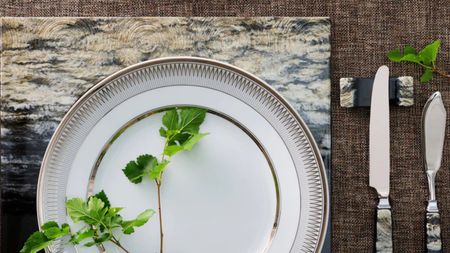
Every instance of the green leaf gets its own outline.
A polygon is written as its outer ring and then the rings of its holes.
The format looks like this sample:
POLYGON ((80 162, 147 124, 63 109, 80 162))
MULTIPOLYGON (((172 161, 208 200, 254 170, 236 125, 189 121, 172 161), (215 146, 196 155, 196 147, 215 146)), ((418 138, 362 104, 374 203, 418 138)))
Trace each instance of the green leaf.
POLYGON ((76 223, 80 222, 83 218, 89 215, 89 213, 87 210, 87 206, 84 200, 80 198, 71 198, 73 199, 69 199, 66 203, 66 206, 67 212, 71 219, 76 223))
POLYGON ((414 54, 406 54, 408 55, 404 55, 401 59, 401 61, 405 61, 409 62, 420 63, 420 60, 418 56, 414 54))
POLYGON ((420 82, 424 83, 428 82, 432 79, 433 75, 433 70, 431 69, 425 69, 425 70, 421 77, 420 78, 420 82))
POLYGON ((91 218, 97 221, 96 225, 97 224, 101 222, 105 215, 108 210, 108 208, 105 208, 105 204, 102 200, 95 197, 90 197, 88 201, 87 209, 89 213, 90 217, 88 218, 91 218))
POLYGON ((37 252, 51 245, 55 240, 65 236, 70 235, 70 228, 68 224, 62 224, 61 227, 54 221, 49 221, 41 226, 42 232, 39 231, 35 232, 28 238, 20 252, 22 253, 37 252))
POLYGON ((42 231, 43 230, 46 230, 52 228, 59 228, 59 226, 57 222, 53 221, 49 221, 47 222, 41 226, 42 231))
POLYGON ((124 173, 130 181, 137 184, 138 183, 142 182, 142 178, 146 175, 150 173, 150 172, 157 164, 157 159, 154 157, 150 155, 146 154, 147 155, 142 155, 138 157, 136 161, 130 161, 123 170, 124 173))
POLYGON ((61 225, 61 229, 56 223, 56 226, 50 227, 45 227, 45 223, 43 227, 43 232, 47 238, 51 239, 53 239, 51 240, 60 238, 64 236, 70 235, 70 228, 68 224, 65 223, 61 225))
POLYGON ((106 208, 107 208, 111 207, 110 202, 105 192, 103 190, 99 192, 92 197, 95 197, 101 200, 104 204, 106 208))
POLYGON ((166 130, 176 130, 178 129, 179 119, 178 113, 176 108, 174 108, 169 110, 163 115, 162 121, 163 125, 168 129, 166 130))
POLYGON ((175 145, 170 145, 165 148, 163 152, 164 152, 164 155, 172 156, 181 151, 183 151, 183 146, 181 146, 174 144, 175 145))
POLYGON ((134 227, 139 227, 145 224, 155 212, 154 210, 148 209, 147 209, 136 217, 136 219, 132 220, 123 221, 122 224, 122 230, 124 234, 130 234, 134 232, 134 227))
POLYGON ((50 239, 46 237, 44 233, 38 231, 36 232, 35 232, 28 238, 23 247, 20 251, 20 253, 36 253, 44 249, 52 244, 53 240, 50 239))
POLYGON ((176 134, 171 134, 168 142, 169 145, 180 145, 187 141, 191 136, 191 134, 189 133, 174 133, 176 134))
POLYGON ((112 234, 108 233, 105 233, 101 234, 98 238, 97 236, 94 240, 96 244, 100 244, 109 240, 112 238, 112 234))
POLYGON ((94 237, 95 233, 92 227, 85 227, 76 233, 71 236, 70 242, 74 244, 78 244, 82 241, 86 239, 88 239, 94 237))
MULTIPOLYGON (((434 66, 436 61, 437 56, 441 42, 440 40, 437 40, 432 43, 428 45, 419 52, 418 55, 422 62, 424 64, 428 66, 434 66)), ((427 76, 428 78, 428 73, 427 76)))
POLYGON ((159 130, 160 136, 165 137, 167 137, 167 132, 162 126, 159 130))
POLYGON ((182 144, 180 145, 175 145, 177 144, 167 146, 164 150, 164 154, 170 156, 172 156, 179 152, 184 151, 188 151, 192 149, 197 142, 201 140, 204 136, 208 135, 208 133, 201 133, 199 134, 195 134, 193 135, 182 144))
POLYGON ((396 49, 394 50, 392 50, 388 53, 388 57, 391 61, 396 62, 400 62, 402 57, 403 57, 403 54, 399 51, 401 50, 396 49))
POLYGON ((179 129, 178 129, 180 133, 184 133, 186 132, 191 134, 195 134, 199 132, 199 128, 200 126, 203 122, 205 118, 207 110, 199 108, 183 108, 180 112, 180 124, 179 129))
POLYGON ((150 179, 155 179, 160 178, 161 173, 165 170, 166 166, 168 165, 170 161, 166 160, 164 160, 161 162, 151 170, 149 175, 150 179))
POLYGON ((83 221, 90 225, 95 225, 100 224, 104 216, 108 210, 108 208, 103 208, 106 206, 102 200, 95 197, 90 197, 86 205, 86 202, 79 198, 74 198, 67 201, 66 204, 67 211, 72 220, 76 223, 80 221, 83 221))
POLYGON ((409 45, 406 45, 403 50, 404 54, 417 54, 417 53, 416 49, 415 49, 409 45))
POLYGON ((190 137, 183 145, 183 149, 188 151, 192 149, 195 144, 199 141, 205 136, 209 134, 210 133, 199 133, 201 134, 196 134, 190 137))
POLYGON ((91 242, 85 243, 84 246, 89 247, 91 247, 97 244, 95 241, 93 241, 91 242))

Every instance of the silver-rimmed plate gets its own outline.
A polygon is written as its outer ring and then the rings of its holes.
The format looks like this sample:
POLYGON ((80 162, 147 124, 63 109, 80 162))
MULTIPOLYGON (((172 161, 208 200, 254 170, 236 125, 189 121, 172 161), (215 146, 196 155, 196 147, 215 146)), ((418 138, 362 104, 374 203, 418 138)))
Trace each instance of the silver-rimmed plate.
MULTIPOLYGON (((305 124, 297 113, 281 96, 262 80, 234 66, 206 59, 189 57, 174 57, 148 61, 127 68, 114 74, 97 84, 78 100, 63 119, 51 140, 43 160, 38 186, 37 204, 39 224, 51 220, 68 222, 64 204, 66 198, 88 196, 103 189, 107 192, 113 205, 126 207, 123 214, 127 219, 148 208, 157 209, 156 188, 150 180, 138 185, 129 183, 121 170, 127 162, 144 153, 160 154, 163 141, 158 132, 164 110, 171 107, 194 106, 209 110, 201 130, 210 133, 193 150, 175 157, 165 174, 162 192, 162 203, 165 220, 165 252, 257 252, 319 252, 325 237, 328 214, 328 194, 326 176, 317 146, 305 124)), ((158 220, 154 218, 130 236, 124 236, 121 241, 131 252, 156 252, 159 246, 158 220)), ((92 248, 64 246, 64 250, 70 252, 96 252, 92 248)), ((63 245, 55 245, 54 252, 63 251, 63 245)), ((107 246, 107 252, 115 252, 115 248, 107 246)))

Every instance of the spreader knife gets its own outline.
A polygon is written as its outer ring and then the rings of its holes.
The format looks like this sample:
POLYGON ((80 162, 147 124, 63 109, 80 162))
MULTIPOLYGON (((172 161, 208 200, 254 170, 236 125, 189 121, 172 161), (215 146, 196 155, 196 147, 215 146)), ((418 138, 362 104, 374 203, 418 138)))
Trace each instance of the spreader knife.
POLYGON ((379 198, 379 202, 377 207, 376 252, 388 253, 393 251, 392 234, 392 224, 391 207, 389 201, 390 173, 390 144, 389 121, 389 70, 387 66, 381 66, 378 70, 376 74, 372 90, 370 120, 369 149, 370 160, 369 158, 370 171, 369 175, 370 179, 369 185, 377 190, 379 198))
POLYGON ((427 249, 429 253, 435 253, 442 252, 440 224, 440 218, 435 191, 435 177, 441 165, 442 155, 445 137, 446 119, 446 112, 440 92, 435 92, 427 101, 424 107, 422 115, 422 128, 423 126, 422 136, 424 151, 424 160, 425 168, 428 180, 429 192, 429 196, 426 219, 427 219, 427 249))

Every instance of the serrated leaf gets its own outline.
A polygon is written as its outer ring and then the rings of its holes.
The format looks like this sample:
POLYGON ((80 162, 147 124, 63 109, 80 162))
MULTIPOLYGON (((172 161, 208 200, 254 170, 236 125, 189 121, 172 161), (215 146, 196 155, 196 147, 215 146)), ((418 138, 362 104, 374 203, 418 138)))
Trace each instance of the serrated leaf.
POLYGON ((49 221, 41 226, 42 231, 35 232, 28 238, 20 252, 23 253, 30 253, 37 252, 51 245, 55 240, 65 236, 70 235, 70 228, 68 224, 62 224, 60 227, 55 221, 49 221))
POLYGON ((404 54, 417 54, 417 53, 416 49, 415 49, 409 45, 406 45, 403 50, 404 54))
POLYGON ((160 136, 165 137, 167 137, 167 132, 162 126, 159 130, 160 136))
POLYGON ((101 200, 104 204, 106 208, 107 208, 111 207, 110 202, 105 192, 103 190, 99 192, 96 194, 92 196, 95 197, 101 200))
POLYGON ((149 178, 151 179, 155 179, 159 178, 161 174, 165 169, 169 163, 171 161, 165 160, 164 160, 161 162, 150 171, 149 178))
POLYGON ((186 133, 176 133, 168 136, 170 136, 170 139, 168 143, 170 145, 181 145, 188 140, 191 135, 192 134, 186 133))
POLYGON ((122 218, 120 214, 118 214, 119 211, 123 209, 124 208, 110 208, 106 214, 103 220, 103 222, 107 227, 112 228, 120 227, 121 221, 122 223, 122 218))
POLYGON ((56 224, 56 226, 50 227, 46 227, 43 231, 44 234, 47 238, 52 240, 60 238, 65 236, 70 235, 70 228, 68 224, 63 224, 62 223, 61 228, 56 224))
POLYGON ((95 233, 93 229, 90 227, 85 227, 76 233, 71 236, 70 242, 74 244, 78 244, 82 242, 83 240, 88 239, 94 237, 95 233))
POLYGON ((163 125, 168 129, 166 130, 174 130, 178 129, 179 120, 179 116, 176 108, 174 108, 167 111, 166 112, 163 117, 162 120, 163 125))
POLYGON ((123 170, 124 173, 130 181, 137 184, 138 183, 142 182, 142 178, 146 175, 150 173, 150 172, 157 164, 157 159, 151 155, 145 154, 147 155, 142 155, 138 157, 136 161, 130 161, 123 170))
POLYGON ((190 137, 183 145, 183 149, 188 151, 192 149, 195 144, 199 141, 205 136, 209 134, 210 133, 199 133, 201 134, 196 134, 190 137))
POLYGON ((403 54, 399 51, 401 50, 396 49, 394 50, 389 51, 388 56, 388 58, 392 61, 396 62, 400 62, 402 57, 403 57, 403 54))
POLYGON ((197 142, 201 140, 204 136, 208 135, 208 133, 202 133, 198 134, 195 134, 193 135, 189 138, 183 144, 179 145, 171 145, 167 146, 164 150, 164 154, 170 156, 172 156, 182 151, 188 151, 192 149, 197 142))
MULTIPOLYGON (((427 65, 428 66, 434 66, 437 56, 441 42, 440 40, 437 40, 432 43, 428 45, 419 52, 418 55, 423 64, 427 65)), ((427 76, 428 78, 428 73, 427 76)))
POLYGON ((180 111, 180 124, 178 129, 180 133, 184 133, 186 132, 192 134, 190 135, 195 134, 199 132, 199 128, 200 126, 203 122, 205 118, 207 110, 199 108, 182 108, 180 111))
POLYGON ((155 212, 154 210, 148 209, 143 212, 139 214, 136 218, 136 219, 124 221, 122 223, 122 230, 124 234, 130 234, 134 232, 134 227, 139 227, 147 223, 150 218, 155 212))
POLYGON ((105 205, 102 200, 95 197, 90 197, 87 203, 79 198, 74 198, 67 201, 66 204, 67 211, 72 220, 76 223, 80 221, 84 221, 88 224, 93 225, 99 224, 108 210, 108 208, 104 208, 105 205))
POLYGON ((59 226, 57 222, 53 221, 49 221, 47 222, 41 226, 41 229, 44 230, 56 227, 59 228, 59 226))
POLYGON ((38 231, 36 232, 35 232, 28 238, 23 247, 20 251, 20 253, 36 253, 42 250, 51 245, 53 241, 45 236, 44 233, 38 231))
POLYGON ((164 155, 172 156, 181 151, 183 151, 183 146, 178 145, 174 144, 175 145, 170 145, 165 148, 163 152, 164 152, 164 155))
POLYGON ((106 216, 111 216, 115 215, 119 212, 125 208, 119 207, 112 207, 110 208, 109 208, 106 216))
POLYGON ((102 200, 95 197, 90 197, 88 201, 88 206, 87 204, 88 211, 91 217, 100 223, 104 217, 104 216, 108 210, 108 208, 105 208, 105 204, 102 200))
POLYGON ((433 75, 433 70, 431 69, 425 69, 424 73, 422 74, 420 78, 420 82, 424 83, 428 82, 432 79, 433 75))
POLYGON ((68 214, 72 220, 76 223, 80 222, 84 217, 89 216, 89 212, 87 210, 87 206, 84 200, 80 198, 73 198, 66 201, 66 207, 68 214))
POLYGON ((404 61, 417 63, 421 63, 421 61, 420 57, 416 54, 416 50, 413 48, 409 46, 405 46, 404 53, 403 53, 398 50, 392 50, 388 53, 388 57, 391 61, 396 62, 400 62, 404 61))
POLYGON ((401 61, 405 61, 409 62, 420 63, 420 60, 417 55, 413 54, 408 54, 404 55, 401 59, 401 61))
POLYGON ((112 238, 112 234, 108 233, 104 233, 102 234, 98 237, 97 237, 94 239, 95 243, 100 244, 109 240, 112 238))

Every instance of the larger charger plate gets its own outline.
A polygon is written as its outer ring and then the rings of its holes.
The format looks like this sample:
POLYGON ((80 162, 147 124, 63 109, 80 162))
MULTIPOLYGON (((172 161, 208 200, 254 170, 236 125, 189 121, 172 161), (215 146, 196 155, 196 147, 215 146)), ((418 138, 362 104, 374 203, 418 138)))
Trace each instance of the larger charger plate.
MULTIPOLYGON (((73 197, 87 197, 103 189, 108 194, 113 205, 125 207, 122 215, 129 219, 148 207, 157 210, 156 186, 149 180, 137 185, 129 182, 121 171, 128 162, 143 153, 160 154, 164 142, 158 132, 164 110, 174 107, 193 106, 207 109, 208 113, 200 131, 211 133, 199 142, 193 150, 175 156, 164 175, 162 190, 165 238, 165 252, 197 253, 262 252, 276 253, 285 252, 317 252, 321 249, 326 231, 328 214, 328 193, 325 173, 318 149, 306 125, 297 113, 279 94, 263 81, 239 68, 212 60, 189 57, 174 57, 147 61, 124 69, 110 76, 96 85, 77 101, 63 119, 50 142, 42 163, 37 196, 38 220, 41 225, 46 221, 70 222, 65 210, 65 199, 73 197)), ((121 243, 134 253, 157 252, 159 245, 159 225, 156 216, 132 235, 122 237, 121 243)), ((51 252, 95 252, 99 250, 82 246, 74 247, 59 243, 50 248, 51 252)), ((107 252, 117 252, 111 245, 106 245, 107 252)))

